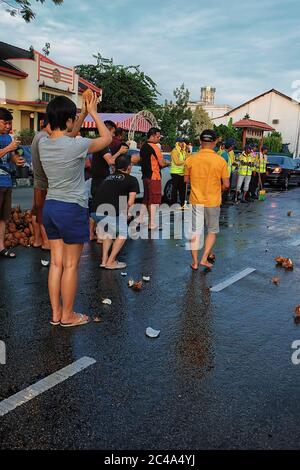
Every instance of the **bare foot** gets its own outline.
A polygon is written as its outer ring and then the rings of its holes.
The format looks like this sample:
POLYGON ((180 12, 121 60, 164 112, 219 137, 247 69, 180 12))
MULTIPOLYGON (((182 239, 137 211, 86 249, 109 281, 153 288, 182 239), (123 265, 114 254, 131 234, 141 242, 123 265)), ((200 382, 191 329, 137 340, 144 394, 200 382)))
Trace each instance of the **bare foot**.
POLYGON ((199 264, 201 266, 203 266, 210 269, 213 267, 213 264, 208 262, 208 261, 201 260, 199 264))
POLYGON ((73 312, 71 314, 65 315, 61 318, 61 325, 66 325, 73 326, 77 325, 84 324, 89 320, 89 317, 86 315, 73 312))

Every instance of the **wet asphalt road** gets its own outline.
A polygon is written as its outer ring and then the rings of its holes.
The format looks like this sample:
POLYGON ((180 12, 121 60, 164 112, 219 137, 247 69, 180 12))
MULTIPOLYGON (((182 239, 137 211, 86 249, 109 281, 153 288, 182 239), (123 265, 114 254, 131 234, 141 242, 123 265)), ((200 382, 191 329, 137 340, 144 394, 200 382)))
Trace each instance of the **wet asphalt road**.
POLYGON ((127 287, 128 278, 121 278, 120 273, 99 270, 98 247, 94 244, 85 247, 80 269, 80 282, 76 307, 78 311, 101 315, 103 321, 68 330, 49 326, 50 312, 47 290, 47 269, 40 265, 39 250, 17 248, 17 260, 0 260, 0 338, 7 345, 7 365, 0 365, 0 401, 84 356, 95 358, 95 364, 6 415, 0 419, 0 445, 2 449, 298 449, 300 440, 300 406, 299 402, 300 366, 291 364, 292 342, 300 338, 300 326, 295 325, 293 317, 295 305, 300 304, 300 260, 299 247, 290 246, 291 241, 300 239, 300 187, 285 193, 272 191, 265 202, 229 207, 222 209, 222 229, 216 249, 217 261, 212 273, 190 272, 190 254, 175 240, 128 241, 120 257, 128 263, 127 273, 137 279, 144 273, 152 277, 142 292, 134 292, 127 287), (210 287, 247 267, 256 268, 256 272, 219 293, 210 293, 210 287), (294 271, 286 272, 275 267, 274 257, 279 255, 291 257, 295 263, 294 271), (148 325, 161 330, 160 338, 151 340, 144 335, 148 325), (276 287, 270 282, 273 275, 280 275, 281 285, 276 287), (103 306, 100 301, 105 296, 113 300, 112 306, 103 306), (293 211, 293 217, 287 217, 288 209, 293 211))

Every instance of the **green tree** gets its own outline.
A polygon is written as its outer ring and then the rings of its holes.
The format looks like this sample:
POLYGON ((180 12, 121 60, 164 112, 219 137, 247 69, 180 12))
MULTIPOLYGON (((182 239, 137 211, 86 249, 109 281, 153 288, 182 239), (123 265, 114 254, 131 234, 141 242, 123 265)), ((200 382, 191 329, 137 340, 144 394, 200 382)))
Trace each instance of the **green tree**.
POLYGON ((166 100, 164 106, 157 106, 153 111, 159 123, 163 137, 161 142, 169 147, 174 147, 177 136, 191 140, 193 136, 192 117, 194 116, 188 106, 190 96, 189 92, 185 87, 183 83, 181 86, 176 88, 173 93, 176 102, 166 100))
POLYGON ((103 90, 103 100, 100 107, 102 112, 121 113, 134 113, 146 109, 151 110, 157 107, 156 100, 159 93, 157 90, 155 82, 140 69, 140 66, 131 66, 115 65, 112 59, 103 58, 99 52, 95 57, 97 61, 96 65, 91 64, 87 65, 78 65, 75 70, 80 76, 103 90))
POLYGON ((272 131, 274 132, 268 134, 264 139, 264 144, 268 146, 269 151, 272 152, 278 153, 282 151, 283 142, 281 133, 276 131, 272 131))
POLYGON ((195 136, 193 140, 194 140, 198 139, 203 130, 208 129, 213 129, 213 125, 211 120, 208 114, 201 105, 198 105, 193 113, 192 122, 194 134, 195 136))
MULTIPOLYGON (((36 15, 32 8, 32 1, 26 0, 0 0, 0 5, 6 9, 10 14, 12 16, 20 16, 28 23, 35 19, 36 15)), ((61 5, 64 0, 51 0, 56 5, 61 5)), ((41 4, 45 4, 45 0, 36 0, 36 2, 40 2, 41 4)))
POLYGON ((225 141, 229 139, 229 138, 233 138, 235 141, 235 148, 239 150, 243 149, 242 148, 242 133, 243 133, 242 129, 234 128, 232 119, 231 117, 227 125, 223 125, 223 124, 218 125, 218 126, 214 125, 214 129, 218 136, 222 138, 223 141, 225 141))

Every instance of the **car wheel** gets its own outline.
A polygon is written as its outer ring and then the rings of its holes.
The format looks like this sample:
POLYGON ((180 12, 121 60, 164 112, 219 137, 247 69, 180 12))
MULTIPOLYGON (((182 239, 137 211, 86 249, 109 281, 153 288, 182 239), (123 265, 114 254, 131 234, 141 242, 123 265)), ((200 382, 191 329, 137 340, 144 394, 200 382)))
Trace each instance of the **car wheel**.
POLYGON ((169 180, 166 184, 164 190, 164 200, 167 204, 171 205, 172 203, 172 189, 173 187, 172 180, 169 180))

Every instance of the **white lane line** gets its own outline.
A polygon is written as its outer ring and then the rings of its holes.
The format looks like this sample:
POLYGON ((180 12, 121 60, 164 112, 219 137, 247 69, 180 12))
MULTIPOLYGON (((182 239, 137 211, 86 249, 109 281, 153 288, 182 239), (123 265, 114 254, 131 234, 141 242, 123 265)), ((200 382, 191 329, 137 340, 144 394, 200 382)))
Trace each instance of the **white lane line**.
POLYGON ((253 268, 247 268, 242 271, 234 275, 226 280, 214 286, 210 289, 212 292, 219 292, 231 285, 242 279, 257 270, 253 268))
POLYGON ((300 239, 296 240, 295 240, 289 244, 292 246, 295 246, 296 247, 300 245, 300 239))
POLYGON ((67 366, 54 373, 32 385, 23 390, 0 402, 0 417, 8 413, 39 395, 59 384, 95 363, 97 363, 95 359, 87 357, 82 357, 82 358, 67 366))

